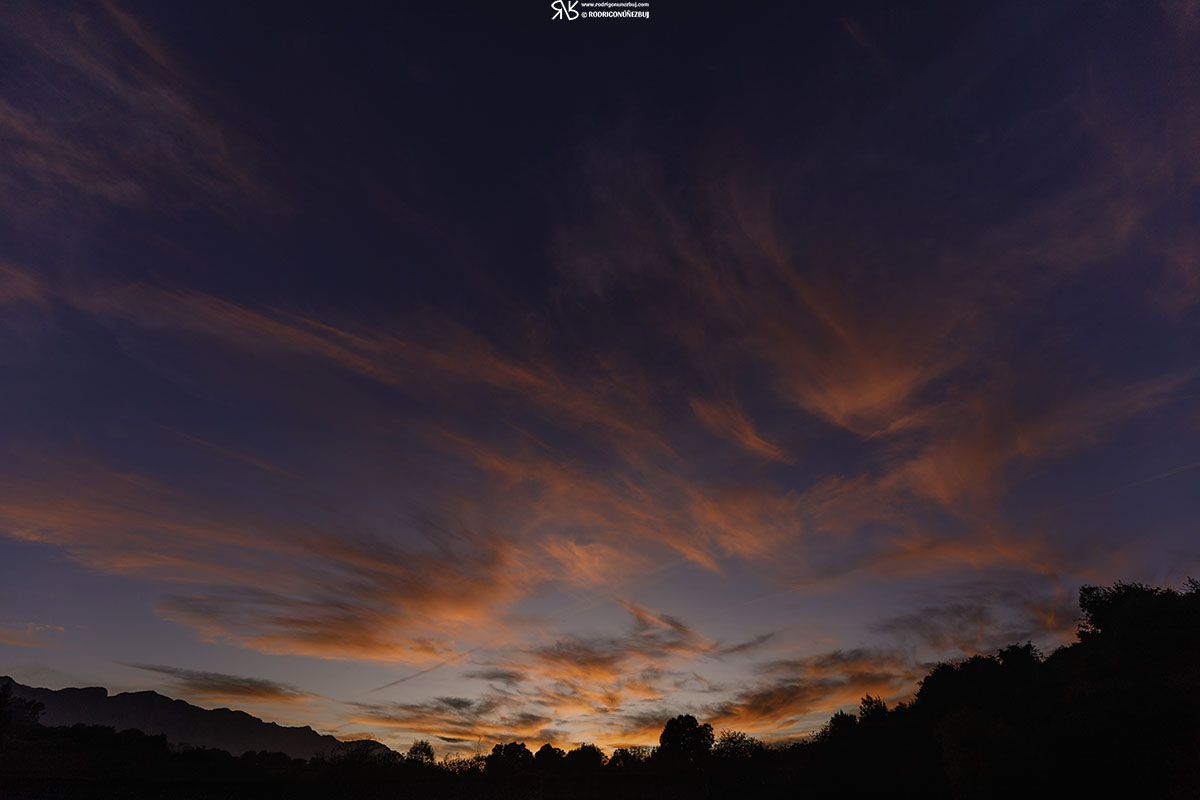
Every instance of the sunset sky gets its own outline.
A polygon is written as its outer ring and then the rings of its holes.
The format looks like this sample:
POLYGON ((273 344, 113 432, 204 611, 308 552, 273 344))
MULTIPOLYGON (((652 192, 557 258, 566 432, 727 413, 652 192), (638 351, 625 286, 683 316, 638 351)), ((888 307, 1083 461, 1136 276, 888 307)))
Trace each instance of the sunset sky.
POLYGON ((0 2, 0 673, 34 686, 147 690, 350 738, 368 735, 400 749, 428 737, 440 755, 504 741, 648 745, 676 713, 771 740, 799 736, 868 693, 899 701, 933 663, 1031 639, 1047 652, 1074 637, 1078 586, 1122 579, 1177 586, 1200 568, 1200 4, 1194 0, 1079 2, 714 3, 650 0, 651 19, 553 20, 549 0, 444 3, 0 2))

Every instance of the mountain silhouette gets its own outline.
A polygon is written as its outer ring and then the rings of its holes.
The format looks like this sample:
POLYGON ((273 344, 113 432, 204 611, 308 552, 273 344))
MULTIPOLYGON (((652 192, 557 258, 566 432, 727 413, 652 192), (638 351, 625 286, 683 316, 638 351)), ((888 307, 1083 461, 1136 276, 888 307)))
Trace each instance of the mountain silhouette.
POLYGON ((136 729, 150 735, 163 735, 174 746, 222 749, 236 755, 249 751, 283 752, 293 758, 309 758, 340 753, 346 745, 332 736, 319 734, 308 727, 287 727, 264 721, 245 712, 226 708, 209 710, 150 691, 111 694, 103 687, 69 688, 55 690, 25 686, 6 676, 0 676, 0 687, 10 684, 14 697, 43 703, 45 711, 40 720, 44 726, 97 725, 111 727, 117 730, 136 729))

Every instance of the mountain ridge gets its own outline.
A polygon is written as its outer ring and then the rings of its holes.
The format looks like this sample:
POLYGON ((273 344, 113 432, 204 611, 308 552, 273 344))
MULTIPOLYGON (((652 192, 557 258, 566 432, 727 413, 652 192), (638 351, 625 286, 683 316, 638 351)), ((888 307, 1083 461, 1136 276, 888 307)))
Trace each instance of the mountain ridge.
POLYGON ((345 743, 330 735, 318 733, 308 726, 284 726, 258 718, 242 710, 227 708, 207 709, 151 691, 112 693, 102 686, 74 687, 55 690, 24 685, 7 676, 0 676, 0 686, 11 685, 14 696, 42 703, 45 709, 40 721, 44 726, 99 725, 121 730, 133 728, 150 735, 163 735, 175 747, 198 747, 221 749, 236 755, 249 751, 283 752, 293 758, 309 758, 333 755, 345 749, 345 743))

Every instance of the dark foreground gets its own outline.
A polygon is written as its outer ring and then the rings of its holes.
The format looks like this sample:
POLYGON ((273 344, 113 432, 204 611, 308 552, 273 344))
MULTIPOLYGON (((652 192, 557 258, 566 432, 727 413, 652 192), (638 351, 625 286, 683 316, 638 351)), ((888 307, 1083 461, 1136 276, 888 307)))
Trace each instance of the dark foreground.
POLYGON ((710 728, 687 716, 668 721, 659 747, 652 751, 620 750, 608 755, 588 745, 567 753, 547 746, 534 755, 520 742, 496 746, 488 757, 432 762, 425 752, 404 756, 370 747, 350 748, 335 758, 291 759, 280 753, 247 753, 237 758, 220 750, 176 750, 164 738, 92 726, 48 728, 37 724, 38 708, 5 692, 0 699, 0 798, 182 798, 725 798, 860 797, 989 798, 1060 796, 1191 798, 1200 794, 1200 584, 1190 580, 1182 592, 1125 584, 1081 589, 1082 622, 1077 642, 1044 658, 1030 645, 1012 645, 995 654, 936 666, 924 679, 914 700, 889 709, 877 698, 865 697, 857 714, 836 713, 822 732, 806 741, 770 747, 733 731, 714 739, 710 728))

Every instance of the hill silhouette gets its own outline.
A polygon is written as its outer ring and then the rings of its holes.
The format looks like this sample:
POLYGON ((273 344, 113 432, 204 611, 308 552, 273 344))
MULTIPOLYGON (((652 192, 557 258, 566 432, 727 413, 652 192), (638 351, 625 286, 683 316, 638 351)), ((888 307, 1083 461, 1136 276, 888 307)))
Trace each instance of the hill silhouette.
POLYGON ((287 727, 264 721, 243 711, 224 708, 207 710, 151 691, 111 694, 103 687, 69 688, 54 690, 25 686, 6 676, 0 676, 0 688, 9 685, 14 697, 42 704, 44 711, 39 722, 46 727, 81 725, 112 727, 116 730, 136 729, 150 735, 163 735, 170 744, 182 747, 211 748, 239 754, 249 751, 282 752, 293 758, 307 759, 335 753, 343 744, 333 736, 319 734, 308 727, 287 727))
MULTIPOLYGON (((164 737, 81 725, 53 728, 38 724, 40 695, 15 694, 11 682, 0 686, 0 776, 7 776, 7 798, 127 797, 584 798, 790 798, 799 795, 851 797, 992 798, 1060 796, 1194 798, 1200 791, 1200 582, 1190 579, 1181 591, 1125 583, 1080 589, 1081 622, 1076 642, 1045 657, 1029 641, 931 669, 912 698, 891 708, 880 698, 864 696, 856 713, 838 711, 819 732, 801 741, 766 744, 738 731, 718 731, 689 714, 665 721, 658 748, 620 748, 610 755, 587 743, 567 752, 547 743, 534 753, 524 742, 497 743, 488 755, 435 761, 429 743, 417 742, 406 757, 373 743, 349 743, 330 756, 296 760, 281 753, 249 752, 237 759, 225 752, 171 748, 164 737)), ((99 703, 106 693, 92 688, 62 695, 99 703)))

